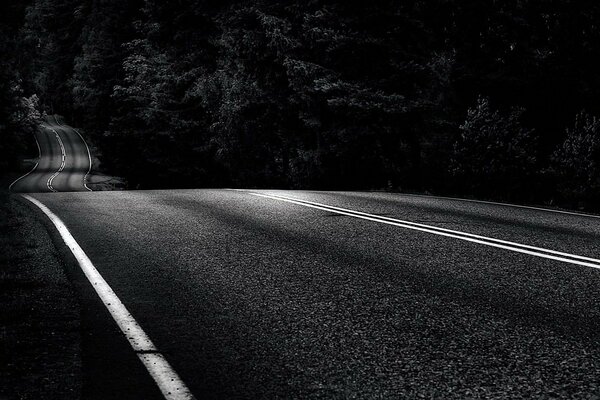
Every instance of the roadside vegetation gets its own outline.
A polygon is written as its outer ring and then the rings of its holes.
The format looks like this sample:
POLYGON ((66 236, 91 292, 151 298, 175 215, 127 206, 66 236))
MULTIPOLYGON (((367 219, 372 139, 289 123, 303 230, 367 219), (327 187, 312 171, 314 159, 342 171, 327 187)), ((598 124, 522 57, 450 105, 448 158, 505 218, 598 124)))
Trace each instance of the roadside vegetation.
MULTIPOLYGON (((186 0, 173 3, 156 0, 33 0, 2 3, 3 30, 8 32, 0 87, 2 106, 1 146, 4 154, 17 154, 37 110, 63 114, 71 124, 83 128, 97 148, 108 173, 125 177, 133 188, 230 186, 334 189, 379 189, 426 192, 599 209, 597 117, 600 113, 600 27, 600 7, 593 1, 411 1, 238 1, 186 0)), ((13 156, 2 159, 2 169, 17 163, 13 156)))
POLYGON ((34 154, 32 146, 35 146, 32 135, 39 119, 38 98, 36 94, 26 94, 23 85, 22 75, 18 72, 19 64, 19 57, 15 56, 19 50, 18 42, 18 33, 23 20, 25 11, 22 5, 10 4, 14 2, 10 1, 0 3, 0 153, 0 175, 9 171, 14 171, 19 169, 21 157, 25 154, 34 154))
POLYGON ((2 189, 0 193, 0 360, 0 399, 76 399, 81 397, 81 374, 79 314, 79 306, 64 272, 58 255, 45 229, 31 212, 2 189))

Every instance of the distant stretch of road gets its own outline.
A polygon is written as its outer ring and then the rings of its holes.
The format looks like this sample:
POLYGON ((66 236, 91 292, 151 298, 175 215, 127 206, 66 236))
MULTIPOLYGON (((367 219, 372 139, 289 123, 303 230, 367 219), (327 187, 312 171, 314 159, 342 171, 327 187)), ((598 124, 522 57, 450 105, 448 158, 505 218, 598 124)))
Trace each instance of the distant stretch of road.
MULTIPOLYGON (((195 398, 455 398, 589 398, 600 392, 600 240, 599 217, 482 202, 384 193, 232 190, 170 190, 78 193, 42 193, 30 195, 60 219, 88 259, 84 261, 93 285, 78 272, 71 273, 82 302, 83 319, 84 398, 101 399, 191 398, 162 395, 145 366, 164 359, 195 398), (102 292, 102 302, 93 290, 102 292)), ((62 250, 66 254, 76 247, 71 243, 62 250)), ((175 381, 163 379, 165 387, 175 381)))
POLYGON ((14 192, 54 192, 77 191, 89 191, 86 180, 91 168, 91 156, 87 145, 84 139, 75 129, 60 122, 59 118, 55 116, 49 116, 44 120, 35 136, 38 147, 39 157, 31 171, 18 179, 10 185, 10 190, 14 192))

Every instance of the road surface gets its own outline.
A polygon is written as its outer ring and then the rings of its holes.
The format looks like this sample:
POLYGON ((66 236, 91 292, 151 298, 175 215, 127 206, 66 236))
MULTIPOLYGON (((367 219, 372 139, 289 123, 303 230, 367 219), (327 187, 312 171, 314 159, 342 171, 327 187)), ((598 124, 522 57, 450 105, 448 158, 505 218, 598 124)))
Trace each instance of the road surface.
POLYGON ((75 129, 60 122, 59 118, 55 116, 47 116, 37 131, 35 138, 38 146, 39 154, 37 162, 31 171, 11 184, 10 189, 14 192, 56 192, 79 191, 89 191, 87 184, 87 178, 91 168, 91 156, 87 145, 84 139, 75 129))
MULTIPOLYGON (((209 190, 173 190, 77 193, 42 193, 31 195, 59 217, 113 291, 196 398, 512 398, 551 397, 592 398, 600 392, 600 259, 600 221, 597 217, 459 200, 385 193, 209 190)), ((68 263, 84 312, 84 396, 88 398, 164 398, 135 353, 75 263, 68 263)), ((60 251, 67 256, 70 251, 56 239, 60 251)))

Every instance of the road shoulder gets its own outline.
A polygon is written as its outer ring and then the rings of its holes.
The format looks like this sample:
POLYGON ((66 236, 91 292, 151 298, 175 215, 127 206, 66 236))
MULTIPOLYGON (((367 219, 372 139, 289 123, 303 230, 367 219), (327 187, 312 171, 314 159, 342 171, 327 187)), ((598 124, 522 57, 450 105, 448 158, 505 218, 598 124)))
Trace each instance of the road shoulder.
POLYGON ((13 195, 0 191, 0 287, 0 315, 1 359, 5 360, 0 368, 0 397, 8 399, 70 399, 81 398, 81 351, 80 308, 69 281, 65 274, 61 259, 46 229, 31 211, 13 195))

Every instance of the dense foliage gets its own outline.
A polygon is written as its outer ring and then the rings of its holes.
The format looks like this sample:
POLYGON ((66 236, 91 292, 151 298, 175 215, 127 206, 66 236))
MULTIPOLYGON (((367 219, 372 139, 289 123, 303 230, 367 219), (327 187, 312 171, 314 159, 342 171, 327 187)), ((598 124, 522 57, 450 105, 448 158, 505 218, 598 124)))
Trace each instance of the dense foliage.
POLYGON ((24 7, 10 3, 0 3, 0 52, 0 77, 0 172, 16 168, 19 160, 19 155, 26 152, 33 142, 32 133, 39 115, 37 108, 38 99, 36 95, 25 96, 20 77, 16 70, 19 60, 15 55, 18 51, 18 36, 19 22, 23 19, 24 7))
POLYGON ((460 127, 461 133, 454 147, 454 156, 450 163, 453 167, 453 173, 466 191, 482 196, 507 197, 528 190, 524 185, 531 182, 535 179, 536 155, 536 138, 533 130, 522 127, 520 121, 523 109, 511 109, 505 116, 496 110, 492 110, 488 98, 479 98, 476 107, 468 110, 466 121, 460 127))
POLYGON ((44 111, 62 113, 75 124, 82 126, 102 153, 102 161, 113 173, 127 177, 132 187, 266 186, 316 188, 350 188, 428 191, 531 201, 565 201, 593 206, 600 193, 595 115, 600 114, 600 6, 593 1, 513 0, 350 1, 346 0, 275 1, 153 0, 32 0, 15 6, 22 13, 11 20, 20 48, 9 59, 13 67, 2 68, 12 76, 1 81, 3 99, 37 96, 44 111))
POLYGON ((578 201, 589 207, 600 204, 600 120, 584 111, 576 116, 574 126, 567 128, 565 140, 552 156, 552 171, 557 180, 557 189, 564 199, 573 203, 578 201))

